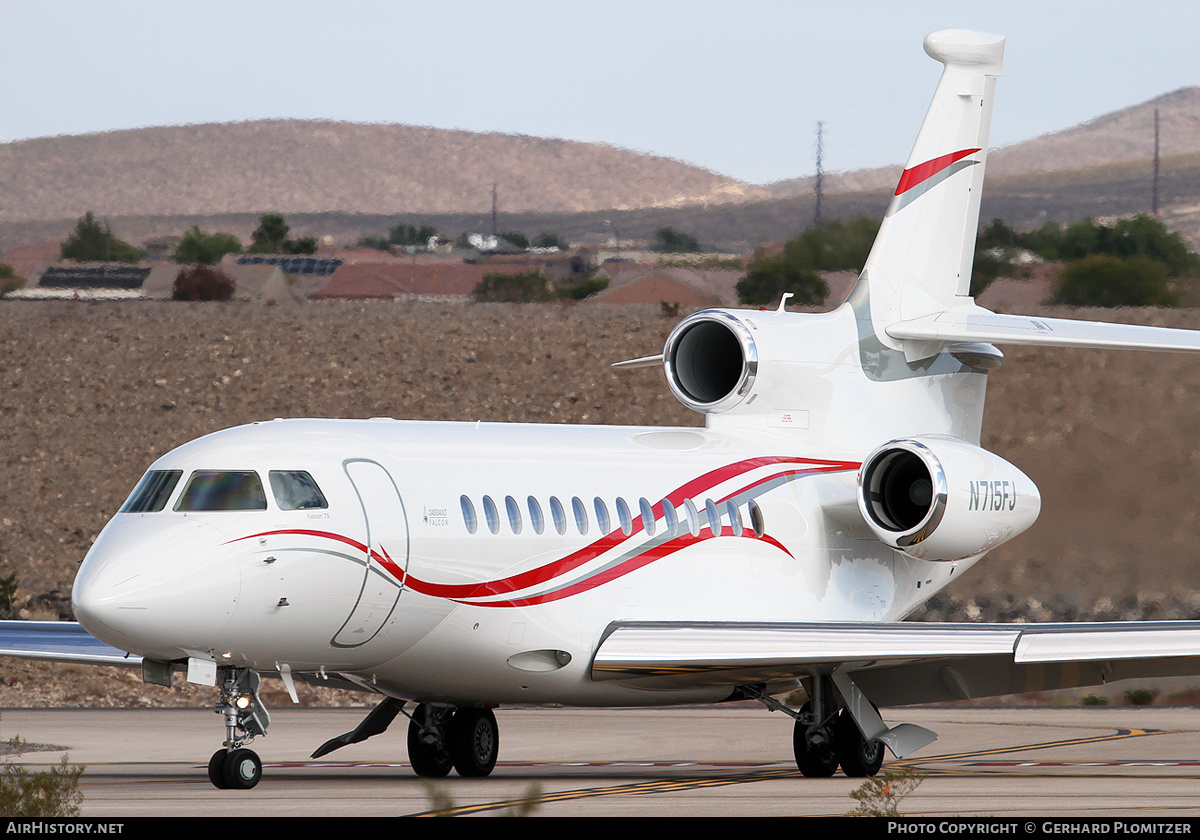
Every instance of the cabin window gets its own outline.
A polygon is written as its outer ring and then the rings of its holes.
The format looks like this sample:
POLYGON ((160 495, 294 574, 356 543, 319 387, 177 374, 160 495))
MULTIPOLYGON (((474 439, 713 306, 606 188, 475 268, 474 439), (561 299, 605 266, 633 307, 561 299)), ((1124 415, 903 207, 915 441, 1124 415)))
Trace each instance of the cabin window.
POLYGON ((267 501, 260 478, 255 471, 230 471, 198 470, 193 472, 174 510, 188 512, 211 511, 261 511, 267 509, 267 501))
POLYGON ((460 502, 464 523, 468 533, 473 535, 477 532, 478 522, 476 511, 472 502, 468 496, 462 495, 460 498, 460 502))
POLYGON ((723 531, 720 515, 715 503, 711 499, 707 499, 705 505, 706 514, 711 531, 714 536, 721 536, 723 531))
POLYGON ((152 470, 145 474, 121 508, 120 512, 140 513, 163 511, 182 474, 182 470, 152 470))
POLYGON ((652 537, 656 529, 656 518, 652 506, 647 499, 643 497, 639 502, 639 507, 644 529, 647 535, 652 537))
POLYGON ((545 529, 545 519, 540 504, 535 497, 529 496, 527 500, 531 524, 536 534, 541 535, 545 529))
POLYGON ((567 522, 564 508, 560 500, 555 496, 551 496, 549 502, 552 518, 556 532, 560 535, 565 535, 567 528, 567 522))
POLYGON ((756 537, 762 537, 765 533, 765 525, 762 510, 756 502, 750 501, 748 505, 752 527, 756 537))
POLYGON ((317 484, 307 471, 269 471, 269 481, 276 504, 282 510, 297 510, 326 509, 328 504, 317 484))
POLYGON ((742 535, 743 527, 739 508, 733 500, 729 499, 725 503, 726 512, 730 521, 730 524, 733 535, 739 537, 742 535))
POLYGON ((484 495, 483 500, 484 515, 489 531, 494 535, 499 533, 500 526, 498 510, 494 502, 490 496, 484 495))
POLYGON ((606 504, 600 497, 595 497, 594 504, 597 522, 597 527, 602 534, 606 534, 610 531, 611 522, 606 504))
POLYGON ((522 530, 522 518, 520 508, 514 497, 510 496, 506 496, 505 501, 506 510, 511 530, 515 534, 520 534, 522 530))
POLYGON ((586 507, 579 497, 573 497, 572 502, 573 513, 578 530, 581 535, 586 535, 589 527, 586 507))
POLYGON ((683 515, 683 524, 685 529, 694 537, 698 537, 701 529, 699 513, 695 504, 691 499, 687 499, 684 504, 683 515))
POLYGON ((679 535, 679 524, 678 515, 675 507, 669 499, 663 498, 663 509, 664 527, 669 537, 673 538, 679 535))
POLYGON ((618 519, 622 532, 627 536, 631 535, 633 530, 633 525, 631 511, 623 497, 618 497, 616 501, 616 507, 618 519))

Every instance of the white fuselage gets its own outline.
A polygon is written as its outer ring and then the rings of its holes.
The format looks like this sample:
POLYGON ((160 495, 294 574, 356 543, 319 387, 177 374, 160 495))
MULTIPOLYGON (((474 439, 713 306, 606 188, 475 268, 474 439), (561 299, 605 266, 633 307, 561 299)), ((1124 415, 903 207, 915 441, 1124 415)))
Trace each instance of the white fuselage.
POLYGON ((763 411, 731 412, 705 429, 343 420, 278 420, 225 430, 183 445, 152 464, 151 471, 180 476, 158 511, 117 513, 80 567, 74 590, 77 616, 90 633, 115 646, 162 662, 196 658, 269 672, 337 674, 393 696, 425 701, 626 705, 724 698, 728 688, 661 694, 589 679, 590 660, 609 625, 621 621, 793 622, 900 619, 969 563, 924 562, 880 543, 866 526, 855 500, 859 460, 889 436, 925 432, 976 435, 985 377, 977 372, 880 380, 863 371, 861 342, 850 305, 823 316, 744 312, 767 332, 782 321, 808 339, 809 357, 789 362, 788 382, 811 387, 806 395, 782 394, 763 411), (258 477, 264 498, 256 509, 188 510, 181 497, 195 472, 258 477), (289 510, 272 488, 275 473, 309 474, 324 496, 325 506, 289 510), (844 398, 845 391, 890 394, 871 404, 844 398), (780 414, 804 416, 804 428, 778 428, 780 414), (968 396, 930 416, 929 405, 968 396))

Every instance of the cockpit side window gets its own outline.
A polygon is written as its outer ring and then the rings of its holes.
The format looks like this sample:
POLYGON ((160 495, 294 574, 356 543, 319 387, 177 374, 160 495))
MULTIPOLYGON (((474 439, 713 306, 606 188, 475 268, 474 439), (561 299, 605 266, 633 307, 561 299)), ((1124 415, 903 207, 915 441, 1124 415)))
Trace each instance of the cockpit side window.
POLYGON ((326 509, 328 504, 323 494, 314 480, 307 471, 273 471, 269 471, 269 480, 275 501, 281 510, 299 510, 326 509))
POLYGON ((119 512, 138 513, 162 511, 182 475, 182 470, 151 470, 145 474, 121 508, 119 512))
POLYGON ((174 509, 178 511, 246 511, 267 509, 267 500, 258 474, 253 471, 229 471, 199 470, 193 472, 174 509))

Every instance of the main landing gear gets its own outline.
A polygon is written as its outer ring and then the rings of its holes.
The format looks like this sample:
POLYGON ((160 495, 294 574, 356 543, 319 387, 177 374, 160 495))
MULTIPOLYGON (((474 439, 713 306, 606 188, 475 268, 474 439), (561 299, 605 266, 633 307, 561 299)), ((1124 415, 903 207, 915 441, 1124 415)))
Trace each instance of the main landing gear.
POLYGON ((833 776, 840 765, 847 777, 867 777, 876 775, 881 768, 885 747, 882 741, 865 737, 847 708, 838 709, 836 690, 827 676, 811 680, 811 699, 803 705, 798 713, 760 692, 754 696, 771 709, 783 710, 795 718, 793 733, 793 748, 798 769, 806 777, 823 778, 833 776))
POLYGON ((225 717, 226 739, 223 748, 214 753, 208 764, 208 776, 213 785, 220 789, 249 789, 258 784, 262 774, 262 765, 257 753, 244 747, 259 735, 265 735, 269 720, 269 714, 257 695, 261 679, 257 673, 249 669, 231 668, 220 668, 217 673, 220 684, 220 701, 216 711, 225 717))
POLYGON ((462 777, 485 777, 491 773, 497 760, 499 741, 498 726, 493 712, 488 708, 438 706, 431 704, 419 704, 411 715, 404 708, 404 701, 386 697, 354 730, 329 740, 311 755, 315 759, 351 743, 357 743, 385 731, 399 713, 403 713, 409 720, 407 743, 409 758, 414 772, 420 777, 439 778, 447 776, 453 768, 462 777))
POLYGON ((409 756, 414 772, 419 776, 434 778, 447 776, 452 767, 462 777, 486 777, 493 771, 497 759, 499 742, 498 726, 494 715, 490 709, 463 707, 454 710, 421 703, 410 718, 407 740, 409 756))

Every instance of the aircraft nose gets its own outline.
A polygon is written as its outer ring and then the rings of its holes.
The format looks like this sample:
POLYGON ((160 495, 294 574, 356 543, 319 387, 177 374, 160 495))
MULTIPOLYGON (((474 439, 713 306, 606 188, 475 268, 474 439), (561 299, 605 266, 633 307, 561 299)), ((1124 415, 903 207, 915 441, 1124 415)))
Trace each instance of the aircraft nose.
POLYGON ((240 580, 235 553, 220 530, 194 517, 155 514, 118 514, 97 539, 80 567, 71 594, 76 618, 89 633, 114 647, 156 659, 175 659, 212 649, 232 614, 239 595, 240 580))

